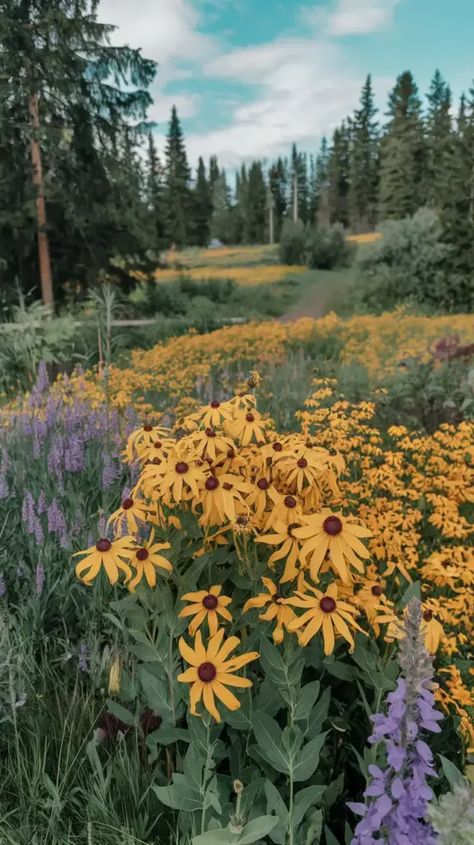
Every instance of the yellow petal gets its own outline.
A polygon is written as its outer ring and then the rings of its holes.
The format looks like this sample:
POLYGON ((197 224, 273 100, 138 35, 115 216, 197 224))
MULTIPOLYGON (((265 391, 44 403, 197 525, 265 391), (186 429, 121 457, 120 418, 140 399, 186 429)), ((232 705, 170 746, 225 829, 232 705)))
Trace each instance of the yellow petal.
POLYGON ((212 683, 204 683, 203 686, 203 701, 204 705, 208 711, 214 718, 217 722, 221 722, 221 718, 219 713, 216 707, 213 693, 212 688, 212 683))
POLYGON ((324 646, 324 652, 327 656, 332 653, 334 649, 335 641, 334 635, 334 631, 331 619, 329 615, 324 617, 322 625, 323 630, 324 646))
POLYGON ((212 690, 215 695, 227 708, 233 711, 238 709, 240 706, 239 700, 219 681, 215 679, 212 684, 212 690))

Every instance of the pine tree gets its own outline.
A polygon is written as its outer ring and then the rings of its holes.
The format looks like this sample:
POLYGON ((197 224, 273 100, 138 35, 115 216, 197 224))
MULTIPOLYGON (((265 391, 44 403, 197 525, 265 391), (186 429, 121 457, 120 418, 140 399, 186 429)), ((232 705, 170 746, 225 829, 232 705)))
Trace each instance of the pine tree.
POLYGON ((190 240, 191 214, 190 168, 188 164, 183 133, 177 112, 176 106, 173 106, 169 126, 165 151, 165 171, 166 179, 165 202, 167 211, 166 228, 167 236, 171 244, 177 247, 182 247, 190 240))
POLYGON ((211 236, 225 243, 230 243, 233 239, 233 232, 234 222, 231 214, 230 193, 227 181, 225 170, 221 169, 217 178, 214 184, 213 193, 213 209, 211 223, 211 236))
POLYGON ((288 176, 284 161, 279 157, 277 162, 271 166, 268 174, 269 186, 274 201, 275 231, 275 239, 279 241, 283 220, 287 213, 288 176))
POLYGON ((366 231, 374 227, 377 219, 379 167, 379 126, 376 118, 377 110, 374 104, 371 75, 369 74, 363 87, 360 100, 360 108, 355 112, 352 124, 352 131, 349 176, 349 190, 348 199, 350 224, 352 229, 356 232, 366 231))
POLYGON ((219 168, 218 161, 216 156, 211 156, 209 164, 209 183, 211 187, 211 192, 219 177, 220 173, 219 168))
POLYGON ((256 161, 251 164, 248 175, 247 201, 246 206, 248 239, 250 243, 256 244, 265 242, 266 222, 266 213, 267 191, 263 174, 262 165, 260 161, 256 161))
POLYGON ((344 121, 340 128, 334 131, 327 169, 328 189, 329 219, 331 223, 341 223, 346 228, 349 224, 349 210, 348 205, 349 183, 350 151, 350 128, 344 121))
POLYGON ((309 192, 306 154, 298 152, 296 144, 293 144, 291 158, 290 204, 292 220, 296 220, 301 219, 305 224, 309 217, 309 192))
POLYGON ((380 209, 382 218, 402 218, 412 214, 425 203, 426 179, 426 144, 422 116, 422 108, 417 87, 410 71, 405 71, 398 77, 394 88, 390 94, 388 115, 389 119, 381 145, 380 194, 380 209))
POLYGON ((150 131, 148 139, 148 159, 146 193, 147 201, 149 212, 150 228, 151 232, 150 243, 152 248, 160 250, 164 248, 166 244, 165 229, 165 211, 163 195, 163 172, 162 167, 155 144, 153 135, 150 131))
POLYGON ((209 243, 211 227, 211 220, 213 213, 213 202, 211 190, 211 186, 207 180, 205 164, 200 156, 198 165, 196 182, 193 194, 193 214, 194 240, 197 245, 203 247, 207 247, 209 243))
POLYGON ((450 191, 450 178, 449 165, 451 158, 453 140, 451 114, 451 91, 438 70, 436 70, 431 83, 428 95, 428 110, 426 122, 427 146, 428 150, 427 171, 427 188, 426 193, 428 203, 436 208, 440 207, 444 199, 446 191, 450 191))
POLYGON ((330 223, 329 194, 328 169, 329 159, 329 150, 326 137, 323 137, 319 153, 316 160, 315 200, 316 212, 316 221, 319 226, 326 229, 330 223))
POLYGON ((0 195, 0 238, 8 247, 4 254, 4 278, 7 285, 15 275, 27 289, 38 283, 38 268, 40 264, 44 299, 52 299, 47 290, 47 252, 49 248, 56 292, 61 294, 63 283, 73 280, 75 289, 95 279, 99 271, 108 269, 110 257, 124 249, 129 255, 141 245, 139 223, 134 223, 128 210, 129 195, 122 168, 117 163, 117 145, 122 143, 125 128, 141 130, 151 98, 146 90, 155 76, 156 64, 142 58, 138 50, 110 46, 109 40, 113 27, 97 22, 97 0, 2 0, 0 23, 0 154, 6 191, 0 195), (7 171, 15 173, 16 191, 12 196, 7 171), (40 248, 35 256, 37 238, 40 248))

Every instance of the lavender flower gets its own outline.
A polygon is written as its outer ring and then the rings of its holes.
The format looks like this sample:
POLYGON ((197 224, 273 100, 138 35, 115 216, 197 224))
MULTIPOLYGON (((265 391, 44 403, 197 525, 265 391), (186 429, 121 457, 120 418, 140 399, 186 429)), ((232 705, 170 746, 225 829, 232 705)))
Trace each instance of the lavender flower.
POLYGON ((7 480, 5 474, 0 474, 0 500, 8 498, 10 492, 7 480))
POLYGON ((47 508, 46 497, 44 490, 41 490, 38 500, 37 505, 37 513, 40 515, 45 512, 46 512, 47 508))
POLYGON ((63 512, 56 499, 55 498, 47 509, 48 525, 48 530, 50 533, 57 534, 59 538, 61 547, 66 549, 68 545, 67 529, 66 522, 63 512))
POLYGON ((84 444, 77 434, 72 434, 71 436, 65 445, 65 469, 70 472, 81 472, 84 468, 84 444))
POLYGON ((84 672, 89 672, 89 651, 86 643, 82 642, 79 647, 78 658, 78 665, 80 670, 84 672))
POLYGON ((25 524, 29 534, 33 534, 35 531, 37 519, 35 512, 35 504, 31 492, 26 491, 22 503, 22 519, 25 524))
POLYGON ((102 482, 102 486, 104 490, 108 490, 120 476, 120 471, 116 463, 110 455, 105 455, 103 463, 102 482))
POLYGON ((44 542, 44 534, 40 519, 37 517, 35 517, 34 525, 34 529, 33 531, 37 545, 42 546, 44 542))
POLYGON ((49 378, 47 368, 45 361, 40 361, 37 372, 36 382, 33 389, 37 393, 45 393, 49 386, 49 378))
POLYGON ((43 564, 41 562, 37 564, 35 572, 35 592, 36 596, 40 596, 43 590, 45 581, 45 573, 43 564))
POLYGON ((362 818, 356 828, 352 845, 414 845, 436 845, 436 837, 431 826, 425 822, 429 802, 433 795, 426 778, 436 776, 431 750, 420 735, 420 731, 440 732, 439 722, 443 717, 434 707, 432 659, 426 650, 421 631, 422 611, 420 602, 416 598, 408 605, 405 622, 405 635, 400 645, 399 661, 402 672, 395 691, 386 696, 389 704, 387 714, 373 715, 374 731, 369 739, 371 743, 385 742, 388 763, 384 770, 374 765, 369 766, 371 780, 364 794, 367 803, 347 805, 362 818))

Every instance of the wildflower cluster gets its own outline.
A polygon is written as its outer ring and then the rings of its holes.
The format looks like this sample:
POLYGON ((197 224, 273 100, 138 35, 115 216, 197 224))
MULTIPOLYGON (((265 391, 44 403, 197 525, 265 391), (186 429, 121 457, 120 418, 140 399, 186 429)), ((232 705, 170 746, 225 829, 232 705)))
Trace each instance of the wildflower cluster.
MULTIPOLYGON (((271 420, 259 414, 253 393, 244 392, 225 402, 214 401, 177 422, 173 431, 147 424, 130 435, 125 452, 126 460, 139 463, 140 475, 134 488, 108 521, 116 533, 115 539, 100 538, 76 567, 77 576, 89 585, 103 568, 112 584, 121 576, 132 592, 144 578, 154 587, 156 569, 170 573, 173 567, 160 553, 170 548, 170 543, 154 543, 155 528, 165 537, 177 530, 183 547, 189 546, 188 558, 206 556, 213 548, 234 548, 247 580, 247 597, 238 610, 232 596, 225 595, 221 584, 205 584, 199 590, 183 592, 180 617, 189 619, 189 635, 195 638, 192 646, 182 637, 178 648, 190 668, 179 676, 181 682, 191 683, 191 709, 194 714, 200 700, 217 721, 216 697, 232 711, 239 703, 225 686, 249 686, 249 681, 234 674, 236 670, 259 656, 256 652, 229 657, 240 641, 235 635, 224 639, 224 626, 244 626, 247 615, 259 608, 261 620, 272 623, 274 643, 281 644, 286 634, 295 636, 302 647, 321 634, 326 655, 331 654, 340 639, 353 651, 355 631, 366 632, 357 619, 363 618, 378 636, 381 624, 392 624, 397 617, 378 577, 366 578, 365 567, 370 554, 365 544, 372 534, 344 504, 339 480, 345 463, 337 449, 321 447, 317 440, 304 434, 277 434, 271 420), (195 551, 180 526, 189 516, 197 521, 202 537, 202 546, 195 551), (260 578, 264 589, 257 592, 260 578)), ((258 382, 257 374, 251 375, 252 386, 258 382)))

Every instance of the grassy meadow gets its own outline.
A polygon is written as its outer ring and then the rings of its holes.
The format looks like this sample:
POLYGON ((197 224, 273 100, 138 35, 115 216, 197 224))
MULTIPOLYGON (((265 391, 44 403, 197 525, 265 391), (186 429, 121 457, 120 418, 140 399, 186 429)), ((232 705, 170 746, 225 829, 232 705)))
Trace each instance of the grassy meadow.
POLYGON ((147 327, 114 326, 115 297, 87 304, 102 340, 96 362, 35 364, 31 388, 5 391, 0 412, 0 705, 2 714, 0 824, 1 845, 121 845, 320 842, 329 845, 351 843, 357 818, 347 804, 360 798, 373 766, 387 763, 383 741, 368 746, 372 714, 384 714, 387 695, 401 688, 396 633, 406 613, 422 613, 405 642, 433 656, 436 685, 433 704, 442 731, 430 735, 429 762, 439 773, 434 789, 443 793, 472 768, 474 733, 472 636, 474 409, 471 351, 473 315, 428 315, 404 308, 382 314, 354 313, 353 301, 358 282, 354 267, 326 271, 278 265, 275 248, 254 247, 177 253, 151 278, 140 278, 128 302, 138 304, 150 286, 188 300, 189 313, 207 298, 206 308, 228 308, 222 327, 182 325, 178 334, 153 343, 147 327), (209 285, 196 304, 188 285, 209 285), (333 530, 321 548, 321 523, 333 530))

